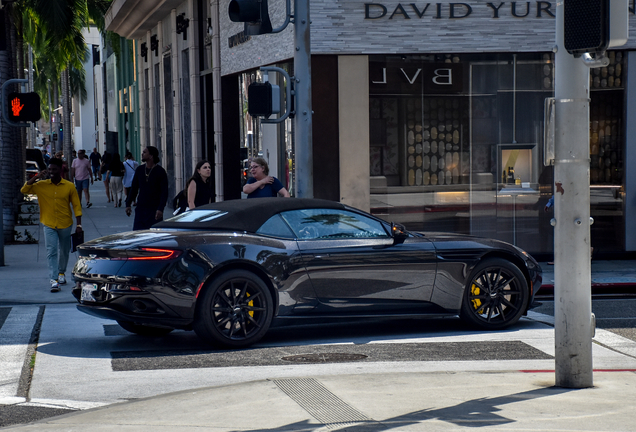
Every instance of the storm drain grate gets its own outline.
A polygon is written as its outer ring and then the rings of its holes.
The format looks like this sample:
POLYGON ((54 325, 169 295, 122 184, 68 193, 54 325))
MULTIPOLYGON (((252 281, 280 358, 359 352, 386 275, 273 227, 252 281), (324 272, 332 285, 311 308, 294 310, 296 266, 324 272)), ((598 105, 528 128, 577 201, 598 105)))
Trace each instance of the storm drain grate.
POLYGON ((375 422, 375 421, 349 405, 332 393, 320 383, 314 379, 308 378, 299 378, 297 379, 288 379, 272 380, 279 388, 313 417, 330 429, 335 429, 349 424, 375 422))

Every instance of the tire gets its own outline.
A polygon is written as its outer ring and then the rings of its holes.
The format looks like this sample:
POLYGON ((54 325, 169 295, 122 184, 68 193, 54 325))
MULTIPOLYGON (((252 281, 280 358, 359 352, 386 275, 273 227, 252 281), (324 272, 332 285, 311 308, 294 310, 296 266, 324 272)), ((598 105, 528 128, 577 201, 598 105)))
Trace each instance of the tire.
POLYGON ((193 327, 197 335, 204 340, 214 345, 233 348, 242 348, 253 344, 262 338, 269 328, 273 318, 273 303, 271 295, 265 283, 258 277, 249 271, 239 270, 231 270, 216 277, 211 284, 206 287, 202 297, 197 303, 197 311, 193 327))
POLYGON ((168 334, 174 330, 168 327, 159 327, 147 325, 141 325, 131 322, 127 321, 123 321, 117 320, 117 323, 124 329, 130 332, 141 336, 152 337, 159 337, 164 336, 168 334))
POLYGON ((480 328, 488 330, 497 330, 505 328, 517 322, 526 311, 530 296, 527 281, 519 268, 506 260, 498 258, 493 258, 484 261, 476 266, 471 275, 465 288, 460 316, 468 323, 476 325, 480 328))

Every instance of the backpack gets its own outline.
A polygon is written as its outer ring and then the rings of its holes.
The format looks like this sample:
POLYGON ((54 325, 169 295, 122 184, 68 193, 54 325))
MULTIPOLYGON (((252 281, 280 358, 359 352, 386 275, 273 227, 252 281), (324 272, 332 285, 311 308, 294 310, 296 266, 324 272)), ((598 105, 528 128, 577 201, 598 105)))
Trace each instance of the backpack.
POLYGON ((177 215, 185 212, 188 206, 187 197, 187 193, 186 188, 177 194, 173 199, 173 207, 175 210, 173 214, 177 215))

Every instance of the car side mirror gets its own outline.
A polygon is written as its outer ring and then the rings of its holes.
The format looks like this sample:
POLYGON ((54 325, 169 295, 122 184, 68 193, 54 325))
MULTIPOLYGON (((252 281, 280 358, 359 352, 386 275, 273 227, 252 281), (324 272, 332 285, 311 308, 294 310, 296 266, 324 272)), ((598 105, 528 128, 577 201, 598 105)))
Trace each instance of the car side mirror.
POLYGON ((408 238, 408 233, 403 225, 394 223, 392 221, 391 226, 391 236, 394 240, 395 243, 400 243, 404 242, 405 239, 408 238))

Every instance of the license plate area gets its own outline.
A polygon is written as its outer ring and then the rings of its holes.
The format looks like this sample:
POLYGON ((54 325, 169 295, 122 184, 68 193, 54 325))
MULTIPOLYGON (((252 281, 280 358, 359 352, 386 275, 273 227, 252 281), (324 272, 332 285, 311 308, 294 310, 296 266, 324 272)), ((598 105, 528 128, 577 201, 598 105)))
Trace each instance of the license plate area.
POLYGON ((86 301, 90 302, 94 302, 97 300, 93 297, 93 293, 95 293, 98 289, 98 288, 97 284, 85 282, 82 282, 81 287, 81 295, 80 299, 82 302, 86 301))

